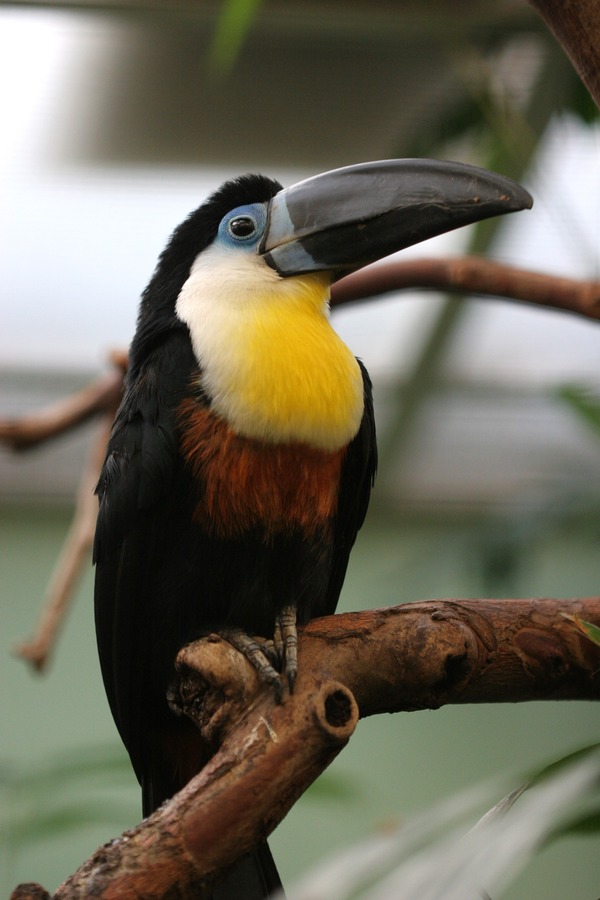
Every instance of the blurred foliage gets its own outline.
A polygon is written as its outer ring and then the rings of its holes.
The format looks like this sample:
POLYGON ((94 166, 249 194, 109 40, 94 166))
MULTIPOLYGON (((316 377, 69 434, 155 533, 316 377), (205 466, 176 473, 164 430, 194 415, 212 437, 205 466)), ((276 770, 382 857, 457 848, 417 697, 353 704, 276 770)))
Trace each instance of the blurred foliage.
MULTIPOLYGON (((469 827, 469 822, 484 797, 490 794, 490 787, 472 788, 407 821, 394 832, 376 835, 326 861, 307 876, 297 888, 288 891, 289 900, 388 900, 399 897, 405 900, 462 900, 466 898, 498 896, 544 846, 569 834, 599 835, 600 831, 600 744, 580 750, 534 773, 528 783, 512 791, 469 827)), ((573 872, 574 883, 578 873, 573 872)))
MULTIPOLYGON (((477 812, 496 785, 476 786, 404 821, 400 828, 389 828, 325 861, 289 892, 289 900, 350 900, 355 897, 376 900, 402 896, 403 900, 458 899, 482 895, 479 891, 502 890, 545 845, 569 835, 596 836, 600 833, 600 744, 580 749, 528 775, 527 782, 511 792, 478 819, 477 812)), ((37 842, 105 819, 109 824, 133 812, 122 804, 92 801, 94 787, 120 787, 125 780, 130 781, 130 765, 121 748, 110 746, 63 754, 35 773, 0 772, 0 786, 4 795, 0 817, 4 853, 16 843, 24 854, 37 842)), ((314 799, 343 800, 353 794, 354 787, 326 775, 310 792, 314 799)))
POLYGON ((224 76, 231 71, 242 48, 245 39, 261 7, 263 0, 223 0, 215 34, 209 52, 209 60, 212 71, 217 75, 224 76))
POLYGON ((582 423, 591 428, 593 432, 600 437, 600 397, 589 388, 581 385, 562 385, 557 392, 557 398, 568 406, 576 415, 582 423))
MULTIPOLYGON (((464 83, 465 91, 455 94, 452 100, 440 106, 435 115, 427 118, 405 155, 422 156, 430 154, 433 148, 466 143, 478 148, 484 158, 497 156, 499 143, 505 152, 523 154, 524 148, 531 142, 537 144, 539 136, 535 134, 535 127, 530 132, 530 117, 527 107, 530 97, 526 91, 520 97, 517 86, 497 75, 499 70, 509 68, 503 60, 503 56, 508 56, 518 42, 527 38, 496 31, 484 41, 471 41, 456 47, 450 56, 454 69, 464 83), (513 141, 516 132, 519 136, 518 142, 513 141)), ((548 84, 548 90, 553 90, 553 115, 568 111, 587 124, 596 121, 600 115, 594 101, 574 70, 554 48, 550 49, 545 40, 540 48, 525 48, 524 52, 539 55, 540 79, 543 88, 546 81, 545 67, 552 73, 552 84, 548 84)))
POLYGON ((118 795, 116 801, 107 794, 108 789, 122 789, 131 783, 131 767, 123 750, 119 745, 105 747, 81 748, 61 753, 36 770, 21 771, 6 767, 0 769, 0 793, 3 799, 0 808, 0 832, 3 844, 22 853, 33 843, 101 821, 120 828, 123 821, 135 821, 137 812, 118 795))

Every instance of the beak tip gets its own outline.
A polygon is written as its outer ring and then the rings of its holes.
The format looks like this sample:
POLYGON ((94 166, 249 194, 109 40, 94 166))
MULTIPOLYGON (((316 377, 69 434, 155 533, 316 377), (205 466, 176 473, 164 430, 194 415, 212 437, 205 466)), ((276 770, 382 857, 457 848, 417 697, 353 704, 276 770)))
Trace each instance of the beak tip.
POLYGON ((518 211, 532 208, 534 201, 532 196, 526 189, 519 185, 517 185, 518 190, 516 190, 513 196, 507 195, 500 198, 510 205, 511 210, 518 211))

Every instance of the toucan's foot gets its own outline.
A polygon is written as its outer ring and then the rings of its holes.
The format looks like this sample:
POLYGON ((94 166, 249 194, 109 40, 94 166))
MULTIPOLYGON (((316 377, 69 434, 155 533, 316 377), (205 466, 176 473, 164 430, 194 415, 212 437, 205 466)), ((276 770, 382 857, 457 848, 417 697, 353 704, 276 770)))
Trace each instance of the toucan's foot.
POLYGON ((285 673, 291 694, 293 692, 298 670, 297 661, 297 611, 294 605, 284 606, 276 618, 273 643, 278 658, 281 671, 285 673))
POLYGON ((259 640, 250 636, 241 629, 231 628, 221 633, 222 637, 238 650, 248 660, 258 673, 260 680, 274 689, 277 702, 281 701, 281 683, 280 676, 276 668, 279 661, 279 657, 274 647, 274 642, 259 640))
POLYGON ((295 606, 290 604, 282 608, 275 618, 274 636, 272 641, 249 636, 242 628, 229 628, 221 632, 221 636, 245 656, 258 673, 261 681, 274 689, 277 702, 281 700, 282 687, 281 682, 281 674, 285 675, 290 692, 293 693, 298 670, 297 657, 297 611, 295 606))

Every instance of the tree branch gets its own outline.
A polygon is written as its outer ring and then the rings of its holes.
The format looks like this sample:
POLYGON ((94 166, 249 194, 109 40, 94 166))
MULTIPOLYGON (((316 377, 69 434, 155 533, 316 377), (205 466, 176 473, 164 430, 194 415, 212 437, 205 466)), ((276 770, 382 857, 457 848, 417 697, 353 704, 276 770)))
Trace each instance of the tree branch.
POLYGON ((600 699, 600 650, 563 613, 569 613, 597 625, 600 621, 600 598, 570 600, 548 599, 460 600, 422 601, 379 610, 345 614, 314 620, 304 629, 298 667, 306 668, 325 663, 330 676, 343 682, 355 696, 362 717, 378 713, 441 707, 447 703, 511 702, 553 699, 600 699))
POLYGON ((98 505, 95 489, 106 452, 106 447, 117 407, 109 408, 93 442, 81 476, 76 498, 75 512, 68 532, 44 596, 38 622, 33 637, 17 645, 14 653, 31 664, 36 671, 42 671, 46 666, 56 643, 57 637, 68 610, 75 586, 84 566, 88 562, 89 552, 93 543, 97 517, 98 505))
POLYGON ((76 427, 98 414, 102 417, 97 435, 94 439, 82 472, 77 492, 74 516, 44 596, 42 607, 33 637, 17 645, 14 652, 40 672, 46 667, 68 609, 76 583, 87 560, 94 535, 98 505, 94 492, 106 453, 106 447, 115 415, 122 396, 124 375, 127 369, 127 353, 115 351, 109 355, 115 369, 79 391, 44 409, 18 419, 0 420, 0 441, 16 452, 28 450, 76 427))
POLYGON ((272 690, 266 689, 244 658, 228 644, 213 638, 203 642, 200 665, 194 671, 201 681, 194 681, 185 652, 181 663, 183 674, 180 700, 189 702, 192 717, 203 706, 203 729, 208 741, 223 740, 219 752, 179 794, 133 830, 104 846, 56 891, 55 900, 89 897, 92 883, 95 898, 127 898, 202 897, 213 880, 242 855, 251 850, 274 829, 305 789, 312 783, 348 741, 358 719, 358 709, 348 689, 330 679, 307 671, 297 695, 281 704, 275 703, 272 690))
MULTIPOLYGON (((474 256, 443 258, 424 258, 371 266, 347 276, 332 286, 332 307, 358 301, 375 300, 386 293, 425 288, 444 291, 494 296, 574 313, 591 319, 600 319, 600 281, 570 279, 522 269, 474 256)), ((23 450, 44 442, 77 426, 93 416, 115 408, 122 394, 123 376, 127 368, 127 353, 114 350, 110 357, 116 369, 82 390, 44 409, 23 417, 0 420, 0 442, 14 450, 23 450)))
POLYGON ((305 789, 312 783, 349 740, 359 716, 437 707, 447 704, 568 699, 600 699, 600 651, 565 614, 600 625, 600 597, 576 600, 435 600, 316 619, 300 630, 298 679, 294 695, 285 692, 282 704, 277 704, 246 659, 216 634, 185 647, 178 656, 179 686, 176 700, 180 710, 194 720, 208 745, 220 747, 212 759, 187 787, 136 828, 99 849, 54 895, 54 900, 70 900, 90 896, 92 884, 95 898, 157 898, 165 896, 197 897, 240 856, 257 846, 277 825, 305 789))
POLYGON ((600 109, 600 19, 597 0, 530 0, 530 4, 535 8, 568 55, 576 70, 597 104, 600 109))
POLYGON ((451 258, 423 258, 368 267, 341 280, 332 286, 332 306, 363 300, 367 297, 416 288, 426 288, 448 292, 485 295, 513 300, 574 313, 589 318, 600 319, 600 281, 585 281, 549 275, 522 269, 474 256, 451 258))
POLYGON ((127 368, 127 354, 122 351, 115 351, 110 355, 115 369, 74 394, 30 415, 0 420, 0 441, 12 450, 21 451, 36 446, 72 429, 96 415, 115 410, 119 404, 123 388, 123 376, 127 368))

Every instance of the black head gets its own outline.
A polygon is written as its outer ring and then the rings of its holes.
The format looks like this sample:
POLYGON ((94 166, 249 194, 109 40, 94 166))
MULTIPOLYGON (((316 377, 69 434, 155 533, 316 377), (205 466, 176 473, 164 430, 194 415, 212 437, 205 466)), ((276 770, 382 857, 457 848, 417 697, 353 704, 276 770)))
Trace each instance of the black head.
POLYGON ((174 231, 160 256, 151 280, 142 295, 136 334, 130 352, 130 367, 137 367, 154 345, 167 330, 186 328, 175 315, 175 304, 182 287, 189 275, 192 264, 200 252, 210 245, 217 233, 221 220, 231 209, 248 204, 268 202, 282 189, 282 185, 274 180, 258 174, 247 174, 226 182, 184 220, 174 231))

